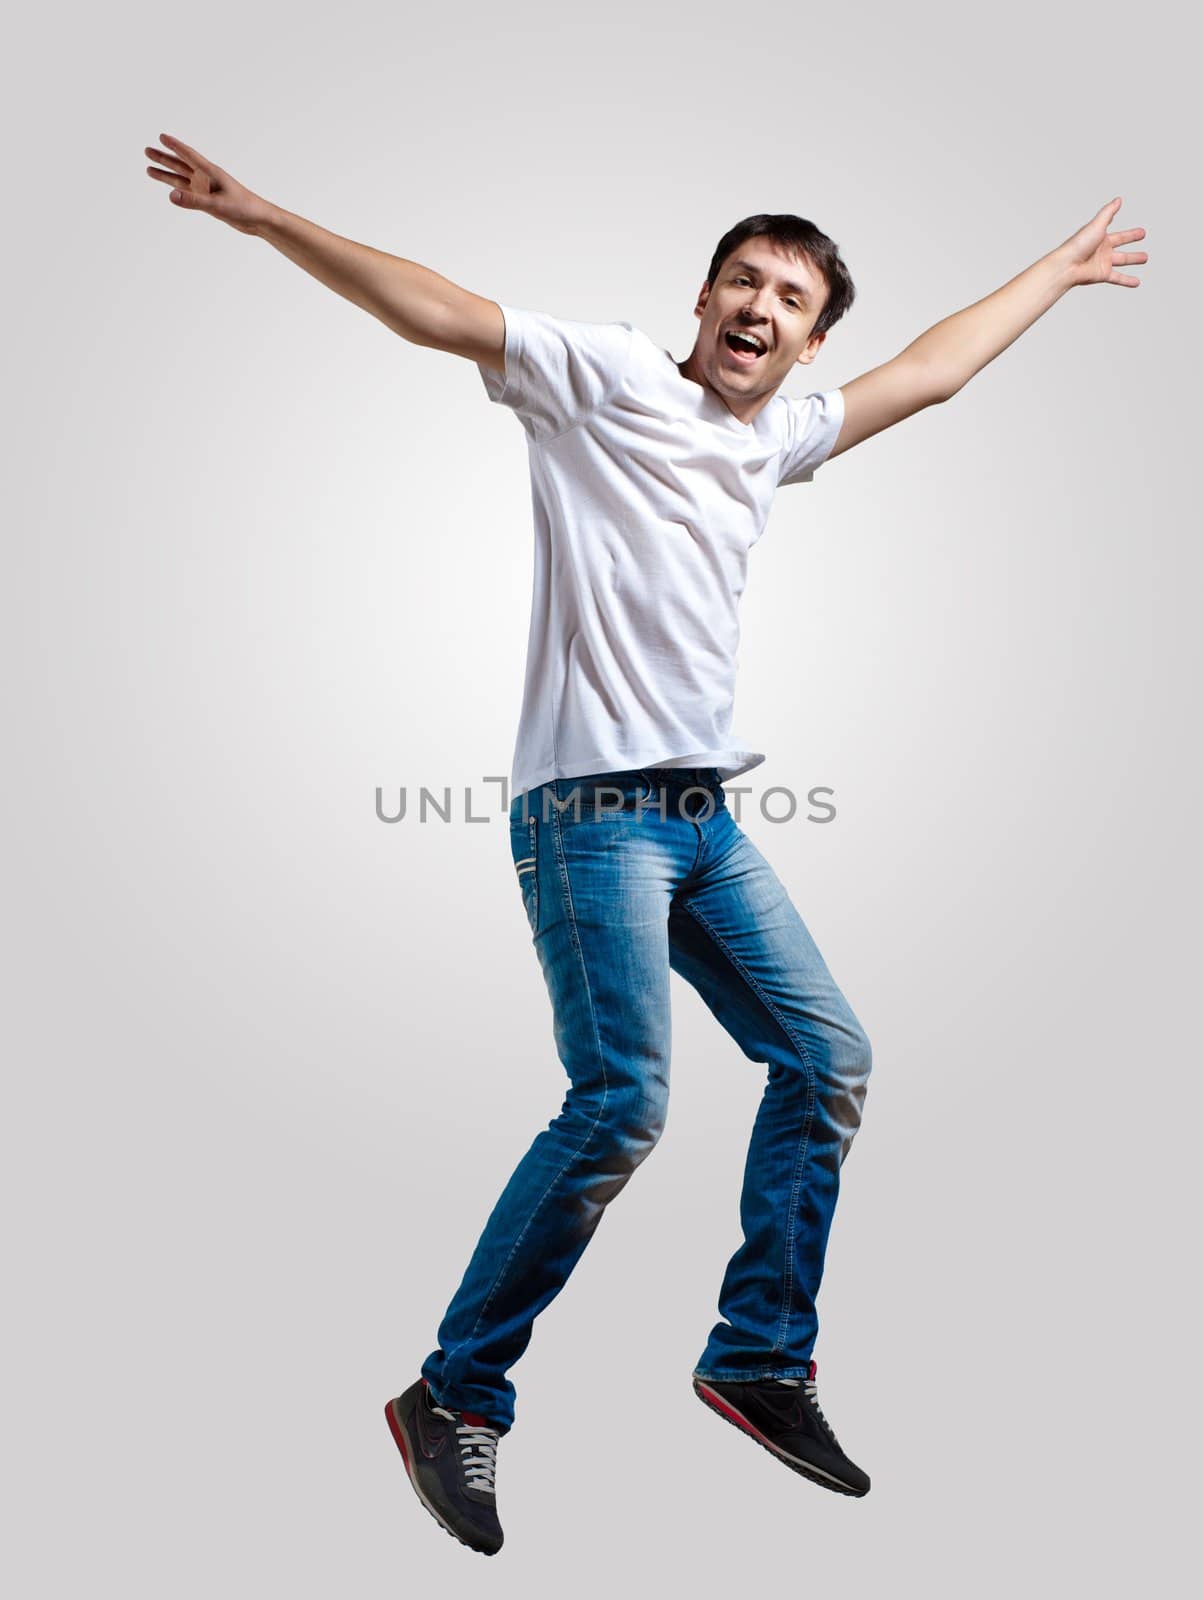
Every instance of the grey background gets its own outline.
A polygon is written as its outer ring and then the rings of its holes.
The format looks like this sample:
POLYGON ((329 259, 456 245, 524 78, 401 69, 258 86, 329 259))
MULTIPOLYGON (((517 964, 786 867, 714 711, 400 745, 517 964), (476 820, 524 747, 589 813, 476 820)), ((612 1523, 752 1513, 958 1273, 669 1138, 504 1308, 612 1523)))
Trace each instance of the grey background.
POLYGON ((453 11, 239 4, 186 15, 137 4, 27 22, 6 107, 9 512, 5 537, 7 1057, 3 1149, 6 1285, 6 1563, 21 1595, 439 1593, 596 1597, 645 1579, 694 1594, 911 1591, 937 1596, 1185 1591, 1187 1477, 1198 1420, 1191 1162, 1195 1130, 1197 519, 1194 502, 1199 237, 1187 117, 1189 54, 1166 5, 856 8, 518 5, 453 11), (674 1101, 664 1141, 616 1204, 516 1370, 519 1422, 499 1451, 505 1549, 488 1567, 435 1528, 406 1487, 381 1407, 415 1376, 489 1207, 564 1087, 502 822, 381 826, 373 790, 473 785, 509 769, 528 620, 531 533, 523 435, 465 361, 409 346, 257 241, 171 207, 140 152, 168 130, 283 206, 510 303, 583 319, 630 319, 683 359, 694 338, 693 302, 718 235, 756 209, 800 211, 840 242, 860 299, 793 393, 844 383, 1053 248, 1117 193, 1120 225, 1148 228, 1142 288, 1076 290, 962 392, 783 491, 750 567, 736 726, 770 757, 749 782, 836 789, 835 823, 746 824, 782 875, 875 1045, 875 1074, 832 1235, 816 1353, 824 1408, 874 1484, 863 1503, 822 1494, 705 1413, 688 1385, 733 1248, 744 1147, 763 1079, 674 978, 674 1101))

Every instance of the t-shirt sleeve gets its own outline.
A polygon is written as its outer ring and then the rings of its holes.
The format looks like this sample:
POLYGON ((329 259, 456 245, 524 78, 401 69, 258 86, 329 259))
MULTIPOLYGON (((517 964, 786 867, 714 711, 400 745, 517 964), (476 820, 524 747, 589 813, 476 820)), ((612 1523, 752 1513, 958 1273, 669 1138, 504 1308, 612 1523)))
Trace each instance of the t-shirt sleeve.
POLYGON ((541 442, 567 431, 606 403, 624 381, 630 356, 633 327, 628 323, 587 324, 502 305, 505 328, 505 373, 477 363, 489 399, 513 408, 531 438, 541 442))
POLYGON ((811 481, 814 473, 834 448, 844 419, 844 402, 842 390, 838 388, 827 392, 811 394, 803 399, 786 398, 786 439, 779 461, 778 485, 811 481))

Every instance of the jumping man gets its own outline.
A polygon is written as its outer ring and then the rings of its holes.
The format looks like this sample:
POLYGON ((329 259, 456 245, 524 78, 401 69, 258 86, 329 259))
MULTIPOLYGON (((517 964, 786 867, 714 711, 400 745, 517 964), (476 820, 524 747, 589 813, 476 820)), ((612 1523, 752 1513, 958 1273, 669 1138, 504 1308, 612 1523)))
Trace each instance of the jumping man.
POLYGON ((474 361, 490 399, 513 410, 525 431, 531 475, 536 555, 526 674, 511 780, 510 844, 525 915, 551 998, 555 1043, 569 1083, 560 1113, 535 1137, 494 1206, 418 1377, 385 1411, 416 1494, 446 1530, 488 1555, 503 1543, 496 1507, 496 1447, 514 1423, 515 1388, 506 1374, 527 1348, 535 1317, 561 1290, 611 1201, 655 1144, 665 1124, 669 1082, 671 970, 687 979, 746 1056, 768 1072, 751 1134, 740 1205, 743 1241, 725 1269, 715 1325, 691 1375, 698 1397, 804 1477, 836 1492, 863 1497, 871 1480, 845 1453, 817 1403, 816 1302, 843 1162, 860 1124, 871 1060, 869 1043, 780 880, 728 810, 723 784, 764 761, 732 731, 738 611, 748 560, 779 486, 810 481, 820 464, 925 408, 949 400, 1073 286, 1140 283, 1122 269, 1148 259, 1120 248, 1145 236, 1142 228, 1109 233, 1120 199, 994 293, 931 327, 892 359, 839 387, 794 400, 777 392, 796 366, 809 366, 855 297, 836 244, 812 223, 790 213, 749 216, 720 238, 696 301, 696 342, 682 363, 629 323, 583 323, 494 303, 417 264, 337 236, 262 199, 182 141, 162 133, 149 176, 170 186, 170 201, 260 238, 408 341, 474 361))

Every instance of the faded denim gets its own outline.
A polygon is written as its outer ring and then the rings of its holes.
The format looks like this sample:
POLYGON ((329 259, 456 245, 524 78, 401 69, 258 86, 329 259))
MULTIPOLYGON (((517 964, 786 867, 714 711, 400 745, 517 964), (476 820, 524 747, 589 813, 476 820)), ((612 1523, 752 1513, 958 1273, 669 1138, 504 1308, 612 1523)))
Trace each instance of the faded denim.
POLYGON ((440 1403, 480 1413, 505 1432, 513 1425, 515 1389, 506 1374, 529 1344, 534 1319, 562 1288, 610 1203, 654 1147, 665 1125, 669 1091, 671 968, 689 981, 748 1058, 767 1067, 766 1087, 752 1127, 740 1205, 743 1240, 727 1266, 718 1298, 719 1317, 693 1370, 701 1377, 724 1380, 806 1375, 818 1329, 815 1305, 843 1162, 860 1123, 871 1062, 869 1042, 773 869, 732 818, 716 769, 645 769, 552 781, 515 798, 510 815, 511 854, 529 926, 551 999, 556 1047, 570 1084, 560 1112, 534 1140, 497 1201, 437 1334, 439 1343, 420 1369, 440 1403))

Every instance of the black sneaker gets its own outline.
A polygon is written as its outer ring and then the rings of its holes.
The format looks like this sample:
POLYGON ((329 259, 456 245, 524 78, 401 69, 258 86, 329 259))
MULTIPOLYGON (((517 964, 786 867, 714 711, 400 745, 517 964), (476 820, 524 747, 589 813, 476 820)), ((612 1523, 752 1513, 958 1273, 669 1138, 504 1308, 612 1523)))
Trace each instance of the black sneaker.
POLYGON ((502 1546, 503 1536, 496 1509, 495 1474, 496 1448, 502 1432, 476 1413, 452 1410, 436 1404, 425 1379, 421 1378, 385 1406, 386 1418, 418 1498, 444 1529, 472 1549, 491 1555, 502 1546))
POLYGON ((836 1492, 863 1497, 870 1489, 870 1478, 845 1455, 819 1405, 816 1393, 816 1362, 810 1361, 807 1378, 766 1379, 744 1382, 719 1381, 693 1376, 693 1388, 703 1402, 745 1432, 804 1477, 836 1492))

